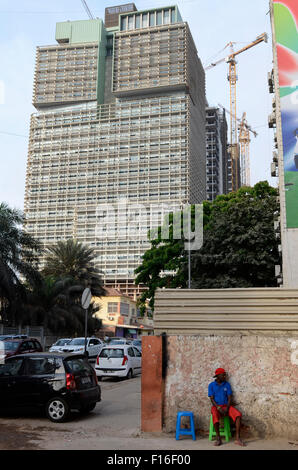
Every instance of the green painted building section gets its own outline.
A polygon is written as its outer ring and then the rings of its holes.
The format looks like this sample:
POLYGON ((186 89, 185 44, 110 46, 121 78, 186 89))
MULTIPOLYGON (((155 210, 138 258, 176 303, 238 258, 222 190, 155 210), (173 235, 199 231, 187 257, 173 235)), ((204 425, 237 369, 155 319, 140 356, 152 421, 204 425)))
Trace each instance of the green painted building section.
POLYGON ((98 52, 98 68, 97 73, 98 71, 97 80, 97 100, 99 104, 103 104, 104 102, 105 77, 106 50, 107 42, 107 33, 103 23, 100 19, 101 23, 101 27, 99 32, 100 36, 99 35, 98 52))
POLYGON ((55 37, 57 42, 62 45, 64 44, 68 44, 72 45, 88 43, 98 43, 98 65, 97 88, 97 100, 100 105, 104 102, 105 70, 105 63, 107 39, 108 32, 106 31, 103 20, 99 19, 95 19, 91 20, 85 20, 61 22, 56 24, 56 32, 55 37))
POLYGON ((104 22, 100 19, 96 19, 92 20, 85 20, 73 21, 61 22, 56 24, 56 33, 55 37, 58 43, 67 43, 72 44, 94 42, 99 42, 102 35, 102 31, 104 28, 104 22))

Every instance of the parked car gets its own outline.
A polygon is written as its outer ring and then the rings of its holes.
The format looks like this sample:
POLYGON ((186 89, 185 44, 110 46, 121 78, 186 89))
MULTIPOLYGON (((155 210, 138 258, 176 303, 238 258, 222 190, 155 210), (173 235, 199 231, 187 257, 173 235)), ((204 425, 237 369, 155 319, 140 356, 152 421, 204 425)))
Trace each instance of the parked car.
MULTIPOLYGON (((89 359, 96 358, 102 348, 104 344, 104 342, 98 338, 90 337, 92 338, 87 338, 87 345, 86 347, 87 355, 89 359)), ((75 338, 71 340, 68 344, 63 347, 63 352, 67 352, 82 353, 84 352, 85 340, 84 336, 79 338, 75 338)))
POLYGON ((8 339, 25 339, 29 337, 26 335, 0 335, 0 341, 2 341, 8 339))
POLYGON ((51 352, 62 351, 63 347, 64 346, 68 344, 73 339, 69 338, 62 338, 58 340, 49 348, 49 352, 51 352))
POLYGON ((101 390, 94 370, 83 354, 42 353, 33 354, 19 355, 6 359, 5 364, 0 365, 0 407, 7 409, 19 407, 24 408, 40 407, 44 409, 48 418, 52 421, 57 423, 65 421, 69 415, 71 409, 75 409, 81 412, 91 412, 101 399, 101 390))
POLYGON ((95 371, 99 380, 103 377, 120 377, 131 378, 136 374, 140 374, 142 365, 142 355, 139 349, 130 345, 124 344, 125 345, 120 344, 118 345, 112 345, 104 346, 98 356, 95 365, 95 371))
POLYGON ((132 344, 134 346, 141 350, 142 350, 142 341, 138 339, 133 339, 132 344))
POLYGON ((131 345, 132 343, 132 341, 128 339, 124 338, 120 338, 122 339, 114 339, 109 342, 108 345, 118 345, 120 344, 125 345, 123 344, 131 345))
POLYGON ((122 337, 109 337, 106 341, 107 344, 109 344, 113 341, 122 341, 126 338, 122 337))
POLYGON ((4 361, 3 360, 11 356, 22 354, 38 352, 42 352, 43 348, 38 340, 34 338, 27 338, 25 339, 6 339, 0 342, 0 360, 4 361))

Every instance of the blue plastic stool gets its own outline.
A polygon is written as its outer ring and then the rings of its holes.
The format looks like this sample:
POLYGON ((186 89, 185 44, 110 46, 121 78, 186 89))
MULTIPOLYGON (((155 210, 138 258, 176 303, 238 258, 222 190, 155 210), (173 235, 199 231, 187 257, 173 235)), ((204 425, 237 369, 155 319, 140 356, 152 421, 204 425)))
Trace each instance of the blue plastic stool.
POLYGON ((194 417, 193 412, 184 411, 182 412, 178 412, 177 414, 176 427, 176 440, 179 440, 180 435, 191 435, 194 441, 195 440, 196 440, 195 432, 194 417), (182 429, 181 426, 181 419, 184 415, 190 418, 190 429, 182 429))
MULTIPOLYGON (((224 416, 224 417, 220 419, 219 428, 219 432, 221 437, 225 437, 225 439, 228 443, 231 437, 230 420, 229 416, 224 416)), ((212 414, 210 417, 209 438, 210 442, 216 435, 216 432, 213 423, 212 414)))

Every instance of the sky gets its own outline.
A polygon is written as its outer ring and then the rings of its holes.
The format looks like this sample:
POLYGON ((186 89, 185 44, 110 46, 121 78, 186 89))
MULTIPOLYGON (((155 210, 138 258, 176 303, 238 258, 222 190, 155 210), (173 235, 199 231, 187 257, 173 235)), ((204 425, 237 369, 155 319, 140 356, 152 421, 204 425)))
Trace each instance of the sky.
MULTIPOLYGON (((188 22, 197 48, 198 54, 204 66, 227 55, 229 48, 223 49, 231 41, 235 41, 235 51, 251 42, 260 34, 267 32, 269 36, 267 44, 263 42, 238 56, 237 63, 238 80, 237 85, 237 116, 241 117, 245 110, 249 125, 258 133, 257 137, 251 136, 250 151, 251 184, 266 180, 273 186, 277 186, 277 179, 271 177, 270 170, 273 149, 273 130, 268 128, 268 116, 272 111, 272 96, 268 91, 267 74, 272 68, 272 49, 269 7, 269 0, 180 0, 176 1, 156 0, 135 0, 136 8, 140 10, 177 4, 184 21, 188 22)), ((36 111, 32 104, 32 96, 36 47, 55 44, 55 26, 58 21, 89 19, 80 0, 52 0, 48 3, 37 0, 0 0, 0 202, 5 202, 12 207, 23 210, 30 115, 36 111)), ((227 79, 228 65, 224 61, 206 72, 206 96, 210 106, 221 104, 229 110, 229 84, 227 79)), ((103 18, 105 7, 128 3, 129 0, 86 0, 94 17, 103 18)))

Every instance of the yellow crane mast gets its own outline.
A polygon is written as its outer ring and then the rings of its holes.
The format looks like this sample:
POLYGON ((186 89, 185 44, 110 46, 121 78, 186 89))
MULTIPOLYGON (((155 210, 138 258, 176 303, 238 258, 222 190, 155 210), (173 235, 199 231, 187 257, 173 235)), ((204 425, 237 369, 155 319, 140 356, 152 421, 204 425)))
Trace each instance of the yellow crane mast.
POLYGON ((267 32, 260 35, 253 41, 244 47, 234 52, 234 46, 235 42, 231 42, 226 45, 226 47, 230 46, 230 54, 226 57, 212 63, 205 68, 206 71, 225 61, 225 62, 229 64, 228 78, 230 91, 230 144, 231 166, 232 190, 233 191, 237 190, 240 186, 239 175, 240 175, 239 166, 239 149, 237 137, 237 112, 236 91, 237 73, 236 66, 237 62, 235 57, 262 42, 268 42, 267 32))

